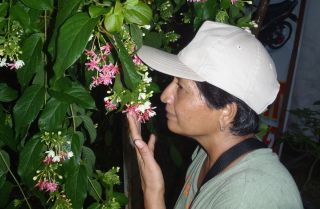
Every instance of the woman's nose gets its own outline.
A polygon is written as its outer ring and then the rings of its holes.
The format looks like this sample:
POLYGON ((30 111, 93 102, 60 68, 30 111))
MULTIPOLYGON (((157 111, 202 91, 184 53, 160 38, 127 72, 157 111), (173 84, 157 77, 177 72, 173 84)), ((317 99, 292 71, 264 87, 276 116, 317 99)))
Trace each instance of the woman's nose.
POLYGON ((162 102, 167 104, 168 103, 172 103, 172 102, 174 98, 173 89, 174 91, 173 86, 174 88, 173 83, 172 81, 165 89, 162 93, 160 98, 162 102))

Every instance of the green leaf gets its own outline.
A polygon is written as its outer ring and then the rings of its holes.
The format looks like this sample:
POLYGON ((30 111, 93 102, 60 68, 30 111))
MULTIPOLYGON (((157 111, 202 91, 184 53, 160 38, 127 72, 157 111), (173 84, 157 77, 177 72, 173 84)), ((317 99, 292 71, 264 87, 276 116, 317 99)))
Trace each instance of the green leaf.
POLYGON ((39 0, 41 1, 37 0, 21 0, 24 4, 31 8, 39 10, 52 10, 53 8, 53 0, 39 0))
POLYGON ((6 17, 7 16, 7 12, 8 6, 9 6, 7 2, 2 2, 4 3, 0 3, 0 17, 6 17))
POLYGON ((2 124, 1 126, 0 124, 0 141, 4 143, 4 144, 8 146, 13 150, 15 151, 16 150, 17 140, 15 140, 12 128, 6 124, 2 124))
POLYGON ((221 0, 221 4, 220 5, 221 9, 227 10, 231 5, 231 1, 229 0, 221 0))
POLYGON ((85 140, 84 141, 84 137, 82 133, 81 132, 77 132, 72 135, 72 139, 71 148, 74 155, 75 160, 76 164, 80 164, 80 160, 82 147, 85 140))
POLYGON ((194 19, 194 28, 196 29, 206 20, 215 20, 215 17, 217 12, 217 8, 221 8, 218 6, 217 5, 217 1, 215 0, 209 0, 203 3, 195 3, 194 6, 195 13, 196 17, 194 19))
POLYGON ((65 102, 60 101, 54 98, 50 98, 50 99, 46 105, 45 105, 44 109, 41 114, 38 121, 40 129, 48 131, 52 131, 62 127, 64 121, 68 106, 69 105, 65 102))
POLYGON ((106 30, 112 33, 113 32, 120 32, 123 24, 124 17, 122 13, 122 4, 118 1, 116 1, 115 7, 112 9, 105 15, 103 23, 106 30))
POLYGON ((93 179, 89 181, 88 191, 89 195, 93 197, 96 201, 100 201, 100 200, 99 196, 100 198, 102 194, 102 189, 100 183, 96 180, 93 179))
POLYGON ((125 206, 128 202, 128 198, 129 197, 125 196, 125 194, 118 192, 114 192, 113 194, 118 203, 122 206, 125 206))
POLYGON ((60 91, 63 92, 69 89, 70 87, 71 89, 72 84, 72 80, 71 82, 70 78, 66 77, 63 77, 59 79, 55 82, 53 87, 51 88, 54 90, 60 91))
POLYGON ((34 185, 35 183, 32 178, 36 175, 36 171, 41 165, 45 146, 41 141, 41 139, 39 135, 37 135, 27 142, 20 153, 18 169, 18 173, 21 178, 23 182, 30 186, 34 185))
POLYGON ((139 48, 142 46, 142 32, 140 28, 135 24, 130 24, 130 33, 132 38, 136 44, 138 49, 139 48))
POLYGON ((48 50, 50 54, 54 57, 56 56, 56 41, 57 35, 61 25, 65 22, 66 18, 67 19, 76 13, 78 9, 80 4, 83 0, 59 0, 58 3, 58 10, 57 15, 55 19, 55 24, 52 36, 51 37, 48 47, 48 50))
POLYGON ((114 83, 113 89, 117 94, 121 94, 121 93, 123 90, 123 86, 122 84, 120 75, 116 75, 114 83))
POLYGON ((108 12, 108 8, 107 10, 106 8, 101 6, 91 5, 89 8, 89 14, 91 18, 93 18, 98 17, 107 13, 108 12))
POLYGON ((15 5, 10 8, 10 15, 12 19, 18 21, 23 27, 24 28, 28 28, 30 25, 30 19, 29 15, 22 7, 18 5, 15 5))
POLYGON ((70 198, 72 203, 72 207, 75 209, 79 209, 83 208, 83 204, 85 199, 87 195, 87 180, 88 176, 85 168, 84 165, 80 165, 68 164, 70 165, 67 169, 67 176, 65 186, 66 195, 70 198))
POLYGON ((31 123, 37 116, 44 103, 45 97, 45 90, 43 86, 37 85, 31 85, 24 91, 22 95, 18 100, 13 110, 15 123, 16 125, 16 130, 19 134, 20 129, 25 126, 31 123))
MULTIPOLYGON (((18 70, 17 73, 18 80, 22 87, 24 87, 28 85, 31 79, 32 79, 36 72, 43 71, 44 71, 44 63, 42 53, 43 41, 42 43, 43 34, 39 33, 35 33, 37 34, 33 34, 24 41, 22 47, 22 54, 21 59, 25 62, 25 66, 18 70)), ((44 83, 43 79, 41 83, 44 83)))
POLYGON ((241 17, 241 13, 239 8, 233 5, 231 5, 230 9, 229 12, 230 10, 230 15, 232 19, 241 17))
POLYGON ((92 143, 96 140, 97 134, 96 128, 91 118, 85 115, 81 115, 83 116, 79 116, 83 121, 85 127, 89 134, 90 140, 91 144, 92 143))
POLYGON ((123 4, 130 6, 134 6, 139 3, 139 0, 128 0, 123 4))
POLYGON ((66 69, 72 65, 82 54, 87 44, 89 38, 93 30, 97 23, 98 19, 93 19, 89 17, 86 13, 78 13, 70 18, 66 20, 66 21, 61 27, 59 33, 57 47, 57 54, 60 55, 56 57, 56 61, 53 67, 55 74, 56 78, 62 77, 66 69))
POLYGON ((7 181, 1 186, 0 187, 0 201, 1 199, 0 204, 0 208, 4 208, 8 209, 8 207, 6 207, 10 199, 11 201, 12 199, 12 195, 11 193, 12 189, 16 186, 11 183, 12 182, 7 181))
POLYGON ((52 89, 49 90, 50 95, 63 102, 65 102, 69 104, 73 104, 74 103, 85 109, 96 109, 95 102, 90 94, 90 92, 81 85, 77 83, 69 81, 68 79, 63 79, 57 81, 52 89), (63 85, 57 85, 61 83, 63 85), (65 81, 64 85, 62 82, 65 81))
POLYGON ((150 32, 145 34, 147 35, 144 38, 144 44, 155 48, 160 48, 162 46, 163 42, 164 34, 160 32, 161 33, 155 32, 150 32))
POLYGON ((129 23, 135 23, 139 25, 145 25, 149 24, 152 19, 152 10, 146 3, 140 2, 135 5, 126 5, 125 7, 124 16, 125 20, 129 23))
POLYGON ((0 150, 0 189, 1 187, 4 183, 6 179, 7 172, 9 171, 8 168, 10 168, 10 159, 8 153, 3 150, 0 150))
POLYGON ((136 87, 137 87, 141 79, 139 75, 136 70, 135 66, 131 58, 117 34, 114 35, 114 36, 117 48, 116 47, 122 66, 122 68, 124 76, 124 80, 126 87, 132 90, 136 87))
POLYGON ((101 209, 101 206, 103 206, 99 203, 96 202, 92 204, 87 208, 90 209, 101 209))
POLYGON ((73 102, 86 109, 96 109, 95 102, 91 96, 89 91, 84 88, 83 86, 77 83, 72 83, 72 86, 64 92, 64 93, 68 95, 73 102))
POLYGON ((0 102, 10 102, 16 99, 18 95, 16 90, 15 90, 10 87, 5 83, 0 83, 0 102))
POLYGON ((244 27, 248 26, 248 22, 252 21, 251 20, 251 15, 247 15, 243 17, 242 17, 237 20, 237 26, 240 27, 244 27))
POLYGON ((94 167, 96 159, 94 152, 88 147, 83 146, 82 151, 82 163, 85 167, 89 177, 90 176, 91 176, 93 172, 94 167))

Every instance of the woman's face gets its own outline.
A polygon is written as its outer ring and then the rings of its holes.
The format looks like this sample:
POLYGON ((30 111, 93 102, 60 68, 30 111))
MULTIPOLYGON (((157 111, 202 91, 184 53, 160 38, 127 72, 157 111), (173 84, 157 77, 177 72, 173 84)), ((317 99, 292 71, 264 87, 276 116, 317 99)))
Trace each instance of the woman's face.
POLYGON ((161 96, 161 101, 166 104, 167 120, 168 127, 172 132, 194 138, 201 136, 205 136, 214 132, 219 128, 218 124, 219 110, 214 109, 207 106, 205 99, 201 94, 195 82, 187 79, 178 78, 174 78, 172 82, 168 85, 164 91, 161 96))

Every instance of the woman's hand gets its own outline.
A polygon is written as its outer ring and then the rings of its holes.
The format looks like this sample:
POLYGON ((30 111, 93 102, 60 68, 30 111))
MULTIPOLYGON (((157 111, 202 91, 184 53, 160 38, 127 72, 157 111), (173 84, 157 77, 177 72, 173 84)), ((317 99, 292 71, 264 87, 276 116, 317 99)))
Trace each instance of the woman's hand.
POLYGON ((154 157, 155 137, 153 134, 151 134, 147 145, 143 140, 140 131, 140 124, 134 116, 127 114, 130 132, 136 151, 141 180, 141 184, 144 195, 144 204, 146 209, 161 209, 165 208, 164 197, 164 181, 162 173, 160 168, 154 157))

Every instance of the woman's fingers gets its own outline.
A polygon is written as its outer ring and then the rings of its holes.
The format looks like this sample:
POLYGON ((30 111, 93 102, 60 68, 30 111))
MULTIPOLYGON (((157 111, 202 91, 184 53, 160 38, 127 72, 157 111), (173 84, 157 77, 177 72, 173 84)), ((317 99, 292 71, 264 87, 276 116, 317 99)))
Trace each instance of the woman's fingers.
POLYGON ((156 163, 153 155, 153 150, 150 150, 149 146, 142 140, 138 139, 135 139, 134 142, 138 151, 138 160, 141 160, 143 164, 143 166, 148 165, 146 166, 154 165, 152 164, 156 163))
POLYGON ((151 151, 153 156, 154 156, 154 152, 155 146, 156 138, 154 134, 151 134, 148 142, 148 146, 150 150, 151 151))
POLYGON ((140 126, 140 122, 137 121, 136 117, 130 114, 127 114, 127 117, 129 126, 130 134, 133 140, 138 139, 142 139, 140 131, 141 130, 140 126))

